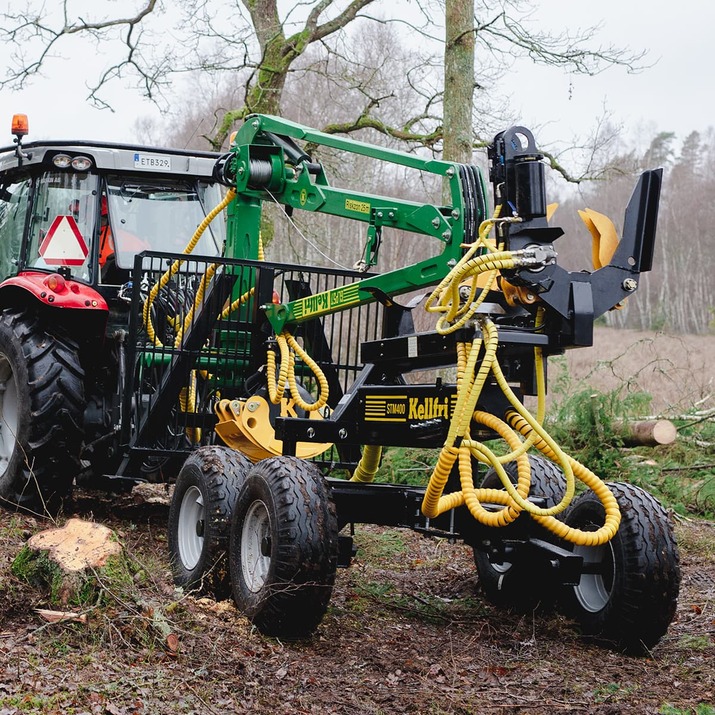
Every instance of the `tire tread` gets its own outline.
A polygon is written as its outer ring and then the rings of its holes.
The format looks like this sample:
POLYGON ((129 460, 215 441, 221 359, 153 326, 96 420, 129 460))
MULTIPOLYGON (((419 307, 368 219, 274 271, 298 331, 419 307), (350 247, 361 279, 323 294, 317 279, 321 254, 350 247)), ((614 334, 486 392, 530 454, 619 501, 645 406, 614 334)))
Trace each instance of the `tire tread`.
MULTIPOLYGON (((79 358, 78 344, 59 330, 49 330, 33 311, 12 308, 0 311, 0 327, 4 342, 14 343, 17 356, 24 360, 24 365, 12 365, 14 371, 22 371, 18 378, 26 377, 26 406, 18 405, 20 411, 27 409, 26 417, 19 417, 27 425, 18 427, 19 434, 15 449, 19 453, 13 457, 3 480, 1 496, 4 502, 29 511, 41 512, 47 509, 54 511, 71 490, 72 483, 79 470, 79 454, 83 438, 84 392, 84 373, 79 358)), ((7 352, 13 352, 12 345, 8 345, 7 352)))

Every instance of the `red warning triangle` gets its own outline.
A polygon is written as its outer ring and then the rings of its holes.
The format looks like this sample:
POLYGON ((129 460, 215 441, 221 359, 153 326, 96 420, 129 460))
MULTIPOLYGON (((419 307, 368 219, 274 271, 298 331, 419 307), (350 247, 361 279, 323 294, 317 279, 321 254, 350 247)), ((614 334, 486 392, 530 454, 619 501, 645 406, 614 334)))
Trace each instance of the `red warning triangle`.
POLYGON ((88 249, 76 222, 73 216, 57 215, 47 233, 39 249, 39 253, 47 265, 60 265, 75 266, 83 264, 88 254, 88 249))

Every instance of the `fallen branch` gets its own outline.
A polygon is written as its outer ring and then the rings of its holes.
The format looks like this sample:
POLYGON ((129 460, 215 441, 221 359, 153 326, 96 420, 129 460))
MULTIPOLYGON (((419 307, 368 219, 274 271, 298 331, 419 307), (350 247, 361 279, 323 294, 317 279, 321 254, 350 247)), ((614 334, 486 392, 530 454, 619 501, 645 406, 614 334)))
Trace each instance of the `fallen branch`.
POLYGON ((652 420, 667 419, 673 421, 686 421, 695 419, 699 421, 705 421, 709 419, 715 419, 715 408, 708 408, 708 409, 692 411, 687 413, 672 415, 661 414, 659 415, 651 415, 643 417, 644 420, 652 420))
POLYGON ((68 621, 85 624, 89 621, 86 613, 80 613, 65 611, 58 611, 47 609, 36 608, 35 611, 39 616, 49 623, 58 623, 68 621))

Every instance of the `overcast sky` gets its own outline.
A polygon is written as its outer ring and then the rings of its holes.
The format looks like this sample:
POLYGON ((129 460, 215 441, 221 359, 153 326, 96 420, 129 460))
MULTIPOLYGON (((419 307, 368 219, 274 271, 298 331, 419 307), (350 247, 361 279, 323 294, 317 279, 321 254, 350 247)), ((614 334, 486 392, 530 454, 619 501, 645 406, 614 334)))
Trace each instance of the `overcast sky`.
POLYGON ((709 70, 712 54, 715 4, 704 0, 680 0, 676 2, 661 0, 599 0, 592 2, 561 0, 541 0, 535 17, 542 17, 544 26, 555 29, 600 24, 602 43, 631 48, 635 51, 648 50, 642 63, 654 66, 632 75, 619 68, 613 68, 595 77, 577 77, 552 70, 531 68, 527 73, 529 80, 522 84, 517 73, 514 79, 517 86, 512 95, 519 104, 526 122, 549 122, 548 135, 559 136, 593 123, 605 106, 615 120, 632 133, 642 130, 673 131, 681 141, 693 130, 702 131, 715 124, 715 91, 709 70))
MULTIPOLYGON (((546 143, 586 133, 607 108, 614 122, 621 123, 630 135, 641 129, 650 135, 656 131, 674 131, 681 141, 693 129, 702 131, 715 123, 715 99, 712 81, 708 78, 715 16, 715 4, 701 0, 681 0, 676 3, 659 0, 600 0, 593 2, 570 0, 535 0, 536 14, 544 28, 556 31, 601 24, 599 41, 638 50, 648 50, 647 63, 654 66, 634 75, 615 67, 594 78, 568 75, 558 70, 534 68, 529 61, 521 62, 503 81, 497 91, 509 97, 513 109, 527 126, 538 127, 537 138, 546 143)), ((0 93, 0 133, 0 145, 11 143, 10 122, 13 112, 29 114, 31 133, 29 139, 56 138, 93 138, 117 141, 143 141, 134 131, 135 118, 158 115, 156 108, 129 91, 116 87, 110 95, 116 112, 93 109, 86 100, 87 69, 96 69, 103 59, 92 54, 57 61, 24 91, 0 93)), ((5 65, 7 47, 0 47, 0 62, 5 65)))

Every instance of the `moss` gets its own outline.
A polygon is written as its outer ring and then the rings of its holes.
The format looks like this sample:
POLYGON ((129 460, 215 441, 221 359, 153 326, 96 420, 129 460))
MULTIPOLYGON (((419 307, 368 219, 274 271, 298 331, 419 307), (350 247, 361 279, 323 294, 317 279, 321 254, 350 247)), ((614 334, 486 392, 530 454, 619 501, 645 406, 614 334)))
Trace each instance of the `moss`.
POLYGON ((35 552, 27 546, 23 546, 11 565, 11 572, 19 579, 26 582, 35 587, 42 588, 51 587, 52 583, 62 576, 60 568, 48 558, 47 554, 43 552, 35 552))
POLYGON ((48 602, 54 606, 66 606, 83 607, 96 604, 107 591, 118 594, 130 594, 134 586, 132 570, 123 555, 111 556, 103 567, 96 572, 90 570, 73 573, 66 573, 42 551, 37 552, 24 545, 12 563, 11 571, 17 578, 48 593, 48 602))

